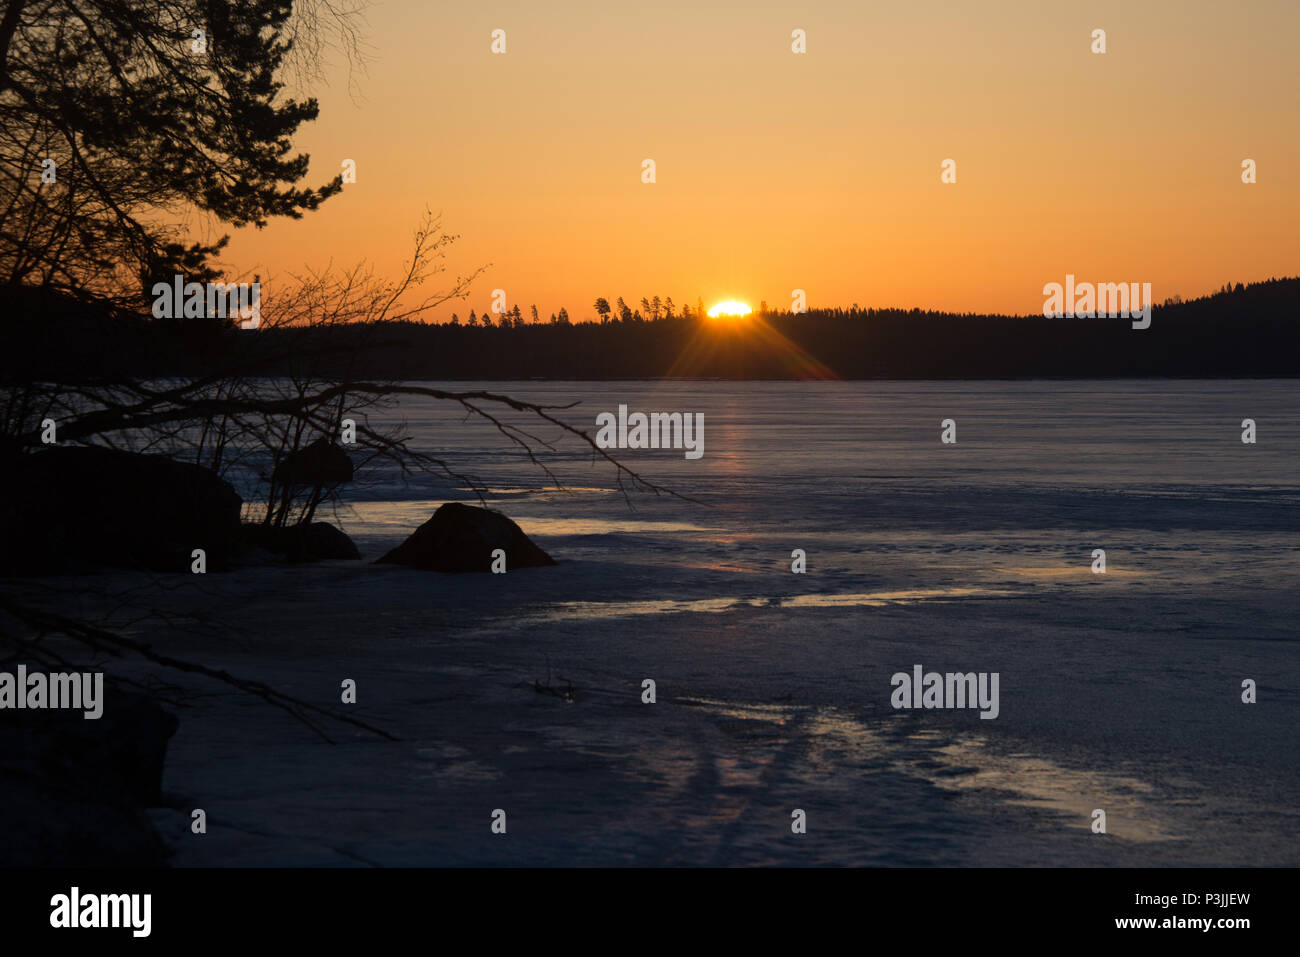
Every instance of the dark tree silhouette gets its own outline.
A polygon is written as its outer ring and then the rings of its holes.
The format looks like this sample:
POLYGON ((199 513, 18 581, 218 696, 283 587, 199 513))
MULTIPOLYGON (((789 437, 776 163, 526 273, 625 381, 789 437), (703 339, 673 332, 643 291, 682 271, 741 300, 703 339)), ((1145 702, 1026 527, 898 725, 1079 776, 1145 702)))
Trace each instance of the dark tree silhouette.
POLYGON ((298 217, 341 189, 341 175, 316 188, 298 186, 308 169, 308 156, 291 152, 290 139, 302 123, 317 117, 317 101, 285 98, 276 75, 290 49, 284 36, 294 5, 286 0, 249 0, 236 4, 191 0, 7 0, 0 15, 0 286, 36 285, 121 306, 138 306, 154 281, 178 274, 201 281, 217 276, 211 261, 227 240, 184 244, 174 223, 181 208, 196 208, 227 224, 263 226, 271 217, 298 217))
MULTIPOLYGON (((277 72, 292 64, 290 37, 319 52, 319 29, 333 22, 348 48, 350 0, 245 0, 237 5, 210 0, 0 0, 0 471, 18 467, 43 448, 43 421, 57 424, 58 444, 112 445, 130 451, 162 452, 222 473, 242 460, 259 462, 266 475, 264 523, 307 522, 335 480, 327 476, 307 482, 283 464, 312 443, 336 441, 345 417, 355 419, 357 467, 378 456, 395 462, 404 470, 443 471, 482 495, 482 485, 428 450, 409 446, 399 427, 382 433, 371 426, 366 414, 411 394, 451 402, 496 426, 502 437, 546 471, 535 450, 548 444, 519 425, 520 417, 556 428, 614 465, 619 486, 640 481, 582 431, 558 419, 559 410, 484 391, 450 392, 358 376, 356 362, 384 346, 374 336, 451 298, 463 298, 483 266, 441 291, 420 297, 415 289, 440 269, 442 250, 451 241, 431 214, 416 231, 413 258, 396 280, 378 279, 363 266, 295 277, 264 306, 261 328, 243 333, 229 319, 152 320, 142 314, 154 282, 180 274, 189 282, 216 279, 214 258, 226 241, 183 242, 183 218, 196 209, 222 224, 263 226, 273 217, 298 217, 340 190, 342 176, 314 189, 300 187, 309 159, 292 153, 292 135, 318 112, 316 100, 285 98, 277 72), (171 337, 216 364, 200 369, 134 368, 127 340, 147 351, 171 337), (331 332, 345 327, 358 336, 341 355, 331 332)), ((0 656, 27 655, 47 634, 62 634, 92 651, 150 653, 84 621, 56 616, 24 590, 19 599, 0 594, 0 656)), ((301 713, 301 705, 255 682, 236 685, 301 713)), ((225 673, 155 656, 150 660, 232 681, 225 673)))

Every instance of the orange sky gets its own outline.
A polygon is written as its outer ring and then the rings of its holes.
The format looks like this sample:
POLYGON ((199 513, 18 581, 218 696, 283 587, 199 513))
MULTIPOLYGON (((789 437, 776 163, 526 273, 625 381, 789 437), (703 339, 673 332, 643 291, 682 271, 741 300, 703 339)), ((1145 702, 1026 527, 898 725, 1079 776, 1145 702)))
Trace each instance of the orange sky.
POLYGON ((312 156, 311 186, 334 176, 344 158, 356 159, 358 181, 301 221, 235 231, 224 261, 237 269, 279 277, 308 265, 364 261, 396 273, 426 204, 460 237, 447 263, 451 273, 493 263, 459 313, 488 306, 492 288, 505 288, 509 303, 590 318, 594 298, 671 296, 679 305, 733 298, 788 309, 793 288, 806 289, 809 307, 865 305, 1040 313, 1043 285, 1073 272, 1081 281, 1151 281, 1155 299, 1204 294, 1224 283, 1300 274, 1300 57, 1300 2, 1131 2, 762 2, 397 2, 370 9, 368 34, 374 57, 354 100, 341 62, 332 67, 318 122, 302 128, 295 145, 312 156), (1106 29, 1108 53, 1090 53, 1092 29, 1106 29), (940 183, 940 162, 957 160, 957 184, 940 183), (1241 184, 1241 161, 1258 163, 1258 184, 1241 184), (657 184, 641 184, 641 161, 656 160, 657 184), (489 51, 494 28, 506 30, 507 54, 489 51), (795 27, 807 31, 807 54, 790 52, 795 27))

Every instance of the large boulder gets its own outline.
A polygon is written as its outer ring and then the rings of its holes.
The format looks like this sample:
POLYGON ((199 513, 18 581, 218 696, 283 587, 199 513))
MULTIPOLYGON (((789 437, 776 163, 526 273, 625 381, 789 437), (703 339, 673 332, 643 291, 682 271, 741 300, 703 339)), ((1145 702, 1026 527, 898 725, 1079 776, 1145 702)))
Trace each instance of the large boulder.
POLYGON ((273 479, 277 485, 295 487, 327 487, 352 481, 354 476, 353 462, 341 446, 322 436, 303 448, 293 451, 278 463, 273 473, 273 479))
POLYGON ((323 522, 315 522, 310 524, 276 528, 260 525, 248 525, 244 527, 245 539, 248 544, 282 556, 285 561, 297 563, 324 560, 357 560, 361 558, 359 551, 348 535, 331 524, 323 522))
POLYGON ((505 551, 507 570, 557 564, 550 556, 528 538, 515 522, 494 510, 457 503, 445 503, 403 543, 380 558, 377 563, 389 563, 448 573, 491 572, 492 551, 499 548, 505 551))
POLYGON ((241 498, 232 487, 209 469, 158 455, 148 455, 97 447, 57 447, 9 460, 12 492, 0 499, 0 535, 6 546, 0 553, 0 574, 35 575, 83 572, 101 566, 159 571, 190 571, 193 549, 204 549, 208 570, 220 570, 241 547, 241 498))
MULTIPOLYGON (((178 725, 177 719, 150 697, 105 684, 101 718, 86 721, 81 710, 6 710, 0 729, 0 804, 12 825, 0 845, 0 867, 65 866, 157 866, 165 861, 165 847, 144 809, 163 804, 161 784, 167 746, 178 725)), ((45 670, 29 664, 29 670, 45 670)))

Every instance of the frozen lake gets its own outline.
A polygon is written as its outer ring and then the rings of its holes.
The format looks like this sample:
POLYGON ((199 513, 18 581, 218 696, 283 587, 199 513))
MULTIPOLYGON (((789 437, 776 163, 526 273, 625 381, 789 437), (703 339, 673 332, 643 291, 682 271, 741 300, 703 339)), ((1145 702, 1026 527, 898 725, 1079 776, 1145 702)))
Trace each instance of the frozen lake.
MULTIPOLYGON (((182 805, 206 807, 212 833, 196 841, 178 810, 154 813, 178 847, 176 864, 688 864, 1115 865, 1300 864, 1300 662, 1296 641, 1300 555, 1300 399, 1292 381, 1163 381, 927 383, 457 383, 553 404, 581 401, 561 417, 593 432, 597 414, 618 410, 703 413, 704 456, 689 461, 679 449, 610 450, 633 469, 702 503, 610 490, 614 471, 550 427, 531 429, 557 447, 543 457, 567 486, 562 492, 493 430, 445 404, 412 399, 390 414, 417 447, 479 477, 502 510, 563 564, 471 578, 344 563, 209 576, 202 589, 168 592, 169 608, 205 622, 209 636, 158 631, 158 642, 330 704, 344 676, 359 681, 356 713, 401 735, 399 745, 347 734, 327 746, 261 703, 219 696, 182 713, 165 781, 182 805), (999 716, 983 721, 976 710, 893 709, 891 675, 924 670, 1000 674, 999 716), (578 689, 574 703, 533 691, 535 680, 578 689), (490 811, 508 810, 508 835, 490 834, 490 811), (791 834, 792 810, 807 812, 808 834, 791 834), (1107 812, 1107 836, 1090 831, 1094 809, 1107 812), (1258 704, 1241 702, 1242 680, 1257 682, 1258 704), (954 419, 957 443, 941 444, 941 420, 954 419), (807 573, 791 573, 792 550, 805 550, 807 573), (656 681, 657 703, 641 703, 644 679, 656 681), (1241 442, 1245 418, 1256 421, 1257 443, 1241 442), (1093 573, 1094 549, 1105 549, 1106 573, 1093 573)), ((474 501, 457 482, 371 470, 337 518, 371 560, 401 540, 445 500, 474 501)))

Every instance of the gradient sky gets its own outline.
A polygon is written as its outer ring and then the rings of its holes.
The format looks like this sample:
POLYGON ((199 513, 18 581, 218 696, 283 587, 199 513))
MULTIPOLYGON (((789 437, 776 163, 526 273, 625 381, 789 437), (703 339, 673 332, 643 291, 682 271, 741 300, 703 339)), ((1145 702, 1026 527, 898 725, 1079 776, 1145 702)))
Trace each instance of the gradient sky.
POLYGON ((510 303, 589 318, 594 298, 671 296, 679 304, 734 298, 788 309, 791 289, 804 288, 811 308, 852 304, 1029 313, 1042 311, 1042 286, 1071 272, 1084 281, 1151 281, 1155 299, 1209 293, 1224 283, 1300 274, 1300 57, 1300 4, 1296 0, 1116 2, 712 2, 387 0, 368 11, 372 61, 353 98, 342 61, 331 66, 318 121, 302 129, 294 145, 312 156, 311 186, 336 175, 345 156, 357 161, 358 181, 303 220, 235 231, 225 262, 277 277, 312 266, 370 261, 382 272, 397 272, 426 204, 461 238, 447 261, 453 273, 493 263, 459 313, 488 306, 492 288, 505 288, 510 303), (940 183, 940 162, 950 156, 959 164, 957 185, 940 183), (490 53, 492 29, 507 30, 508 53, 490 53), (1090 53, 1092 29, 1107 30, 1108 53, 1090 53), (1258 162, 1258 184, 1241 184, 1241 161, 1258 162), (641 160, 657 161, 658 183, 641 184, 641 160), (807 54, 790 52, 792 29, 807 30, 807 54))

